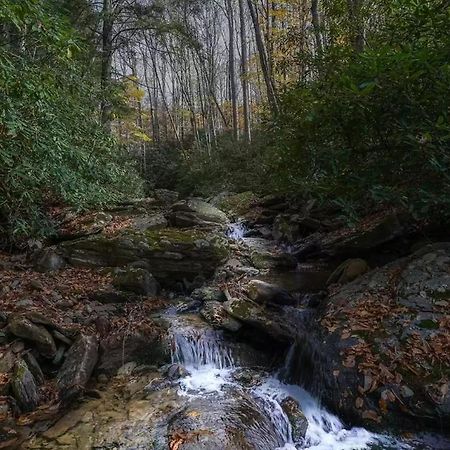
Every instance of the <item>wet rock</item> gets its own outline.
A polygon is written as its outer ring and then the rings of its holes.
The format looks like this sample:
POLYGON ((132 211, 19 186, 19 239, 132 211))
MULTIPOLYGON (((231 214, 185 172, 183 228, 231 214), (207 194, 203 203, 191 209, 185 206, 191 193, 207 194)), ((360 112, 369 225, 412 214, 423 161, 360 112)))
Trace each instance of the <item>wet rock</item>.
POLYGON ((201 316, 211 325, 216 328, 219 328, 227 330, 231 332, 236 332, 241 329, 242 325, 239 321, 229 315, 229 314, 225 309, 222 303, 214 301, 212 301, 204 304, 204 305, 200 312, 201 316))
POLYGON ((180 379, 189 375, 189 373, 185 367, 180 364, 171 364, 167 366, 166 366, 161 369, 161 373, 167 378, 172 381, 175 381, 180 379))
POLYGON ((271 303, 281 305, 292 305, 296 303, 296 301, 289 292, 275 285, 267 283, 263 281, 259 280, 251 280, 246 287, 249 298, 257 303, 264 304, 271 303))
POLYGON ((107 374, 114 374, 122 366, 127 363, 132 361, 141 364, 163 364, 170 361, 170 350, 168 341, 164 337, 166 331, 156 325, 153 329, 139 329, 123 334, 111 334, 100 341, 100 357, 98 366, 98 370, 107 374))
POLYGON ((40 272, 51 272, 60 270, 65 267, 66 263, 65 259, 60 255, 59 255, 54 247, 50 247, 43 250, 40 254, 35 264, 36 270, 40 272))
POLYGON ((22 360, 20 360, 16 363, 11 382, 11 389, 14 397, 23 412, 27 412, 34 411, 37 407, 39 403, 39 396, 36 382, 26 363, 22 360))
POLYGON ((279 249, 273 246, 273 243, 268 240, 260 238, 249 238, 245 239, 245 245, 249 248, 250 254, 250 259, 253 265, 258 269, 274 269, 278 268, 283 269, 295 268, 297 265, 297 261, 294 256, 283 252, 279 249))
POLYGON ((207 202, 194 198, 195 199, 183 200, 173 205, 168 217, 171 224, 178 227, 184 227, 218 225, 223 225, 227 223, 228 219, 225 213, 207 202))
POLYGON ((265 414, 263 408, 244 392, 236 389, 230 389, 222 395, 216 395, 193 399, 187 407, 173 417, 168 426, 169 444, 179 436, 183 437, 182 450, 196 450, 200 449, 209 450, 225 449, 230 450, 256 449, 261 450, 271 450, 284 445, 269 417, 265 414))
POLYGON ((298 401, 291 397, 287 397, 283 399, 280 405, 287 416, 290 422, 292 429, 292 437, 295 442, 300 442, 305 436, 308 426, 308 422, 300 407, 298 401))
POLYGON ((154 230, 141 233, 131 233, 112 237, 97 235, 92 237, 64 243, 60 246, 60 250, 65 256, 70 264, 77 266, 90 267, 122 267, 138 261, 146 261, 152 269, 153 276, 160 282, 169 286, 173 286, 184 280, 191 281, 200 274, 207 277, 211 276, 215 270, 226 258, 228 254, 228 245, 226 239, 219 234, 196 230, 184 230, 169 228, 164 230, 154 230))
POLYGON ((152 394, 152 393, 166 389, 172 386, 172 382, 166 378, 159 377, 153 379, 145 386, 144 391, 147 394, 152 394))
POLYGON ((61 395, 64 400, 71 400, 77 397, 84 389, 91 376, 98 359, 98 339, 94 336, 80 335, 73 345, 71 346, 66 355, 65 360, 57 375, 57 385, 61 395))
POLYGON ((258 305, 252 302, 242 299, 233 298, 223 304, 224 309, 233 317, 253 328, 267 335, 280 342, 290 342, 296 337, 297 330, 289 324, 286 318, 274 311, 269 311, 258 305))
POLYGON ((180 314, 184 314, 197 311, 202 307, 203 303, 202 301, 198 300, 189 299, 185 299, 180 302, 176 307, 176 311, 180 314))
POLYGON ((400 259, 368 273, 334 291, 324 304, 317 321, 312 322, 310 330, 302 334, 298 351, 293 359, 292 371, 296 374, 295 381, 305 383, 308 388, 322 395, 325 402, 347 420, 358 421, 368 427, 384 426, 417 427, 419 422, 422 426, 436 426, 450 421, 450 411, 445 409, 446 402, 450 401, 449 388, 450 382, 449 375, 440 369, 449 363, 445 352, 430 353, 429 349, 441 349, 441 343, 448 339, 449 332, 448 323, 444 319, 448 311, 448 301, 450 297, 450 242, 427 246, 410 256, 400 259), (370 367, 364 365, 371 360, 370 367))
POLYGON ((117 273, 113 279, 113 285, 118 289, 124 291, 129 291, 139 295, 150 296, 155 296, 159 291, 159 284, 155 279, 151 273, 144 269, 138 268, 131 268, 129 267, 124 270, 117 273))
POLYGON ((56 346, 53 338, 44 326, 35 324, 23 316, 17 315, 13 315, 9 317, 8 326, 10 332, 16 336, 32 342, 43 357, 51 359, 56 355, 56 346))
POLYGON ((252 369, 246 368, 241 368, 234 371, 232 376, 234 380, 247 388, 251 388, 259 385, 263 383, 267 377, 267 373, 262 371, 257 371, 252 369))
POLYGON ((199 300, 203 302, 222 302, 226 301, 226 297, 223 291, 220 289, 212 287, 203 287, 195 289, 191 294, 191 297, 195 300, 199 300))
POLYGON ((330 276, 327 281, 327 285, 334 284, 345 284, 350 282, 367 273, 370 269, 366 261, 362 259, 349 259, 344 262, 335 269, 335 270, 330 276))

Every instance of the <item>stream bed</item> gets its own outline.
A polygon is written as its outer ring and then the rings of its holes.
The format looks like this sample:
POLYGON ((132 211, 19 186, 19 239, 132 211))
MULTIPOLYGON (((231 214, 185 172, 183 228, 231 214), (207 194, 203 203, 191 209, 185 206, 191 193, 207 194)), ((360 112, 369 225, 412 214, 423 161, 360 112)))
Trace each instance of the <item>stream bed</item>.
MULTIPOLYGON (((188 372, 179 382, 179 394, 193 400, 197 398, 208 399, 212 402, 217 402, 221 397, 229 394, 231 388, 236 391, 252 397, 272 423, 278 442, 278 447, 260 447, 260 450, 279 450, 312 449, 317 450, 408 449, 443 448, 437 440, 430 447, 424 442, 403 442, 387 435, 374 434, 362 428, 346 428, 339 418, 322 407, 317 400, 301 387, 285 383, 280 377, 281 370, 270 373, 259 374, 255 371, 255 379, 243 386, 238 380, 243 368, 240 361, 236 358, 223 333, 212 330, 196 329, 192 322, 183 324, 183 319, 177 318, 174 323, 174 346, 173 362, 182 364, 188 372), (281 406, 287 397, 295 399, 299 404, 308 424, 306 434, 299 441, 293 438, 292 424, 281 406)), ((203 445, 199 448, 211 448, 203 445)), ((251 369, 247 381, 251 377, 251 369)))

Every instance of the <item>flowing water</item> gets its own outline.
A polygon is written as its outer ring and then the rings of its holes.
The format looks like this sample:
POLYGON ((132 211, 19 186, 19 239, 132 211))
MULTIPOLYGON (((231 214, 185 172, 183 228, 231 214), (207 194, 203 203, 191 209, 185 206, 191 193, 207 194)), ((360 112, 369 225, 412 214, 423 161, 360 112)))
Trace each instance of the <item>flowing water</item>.
POLYGON ((248 229, 244 224, 242 221, 238 221, 229 225, 226 235, 232 240, 238 241, 238 242, 243 240, 245 236, 248 231, 248 229))
MULTIPOLYGON (((306 391, 298 386, 287 384, 281 381, 281 372, 268 375, 257 386, 246 388, 248 392, 256 399, 272 422, 283 445, 276 448, 286 450, 304 449, 319 450, 350 450, 377 449, 407 449, 427 447, 414 447, 385 436, 376 435, 362 428, 347 429, 339 419, 320 405, 318 401, 306 391), (297 400, 308 421, 308 427, 305 438, 300 442, 293 442, 290 422, 280 405, 281 401, 288 396, 297 400)), ((233 374, 240 369, 240 361, 236 360, 224 336, 221 332, 205 328, 198 329, 190 324, 185 324, 178 317, 172 327, 174 346, 172 357, 173 362, 184 365, 189 374, 180 380, 179 394, 194 398, 198 397, 227 395, 227 385, 243 389, 233 378, 233 374)))

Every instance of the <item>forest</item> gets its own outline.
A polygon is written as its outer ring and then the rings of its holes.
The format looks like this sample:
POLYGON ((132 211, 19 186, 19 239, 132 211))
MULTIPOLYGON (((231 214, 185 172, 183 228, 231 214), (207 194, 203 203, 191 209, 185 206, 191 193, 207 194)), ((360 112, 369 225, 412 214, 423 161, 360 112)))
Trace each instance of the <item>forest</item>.
POLYGON ((450 1, 437 0, 0 0, 0 449, 296 450, 450 449, 450 233, 450 1))

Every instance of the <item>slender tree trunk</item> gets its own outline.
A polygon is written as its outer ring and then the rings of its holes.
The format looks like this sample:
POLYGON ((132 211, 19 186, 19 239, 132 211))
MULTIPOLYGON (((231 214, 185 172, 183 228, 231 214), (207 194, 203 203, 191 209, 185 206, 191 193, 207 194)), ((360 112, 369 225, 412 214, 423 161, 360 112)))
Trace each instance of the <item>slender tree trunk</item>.
POLYGON ((319 56, 323 54, 323 45, 321 33, 321 26, 318 6, 319 0, 312 0, 311 5, 311 12, 313 28, 316 46, 316 51, 319 56))
POLYGON ((363 51, 365 46, 364 25, 363 21, 362 12, 363 0, 347 0, 349 17, 350 21, 350 25, 352 41, 355 53, 359 53, 363 51))
POLYGON ((235 73, 235 58, 234 47, 235 33, 234 14, 232 0, 227 0, 228 20, 229 42, 229 71, 230 89, 232 109, 233 139, 237 141, 239 132, 238 127, 238 117, 237 94, 236 78, 235 73))
POLYGON ((255 37, 262 71, 266 87, 268 100, 272 114, 276 115, 279 111, 278 99, 277 98, 274 80, 271 77, 266 48, 263 40, 260 26, 255 6, 252 0, 247 0, 248 5, 255 33, 255 37))
POLYGON ((245 15, 244 0, 239 0, 240 29, 241 49, 241 77, 243 96, 244 131, 246 141, 250 143, 251 139, 250 110, 249 99, 248 72, 247 66, 248 62, 247 36, 246 29, 246 20, 245 15))
POLYGON ((114 23, 113 16, 112 0, 103 0, 102 17, 103 15, 102 38, 102 48, 101 71, 101 86, 102 90, 101 113, 101 119, 104 126, 107 131, 111 132, 111 105, 108 100, 111 81, 113 50, 113 27, 114 23))

